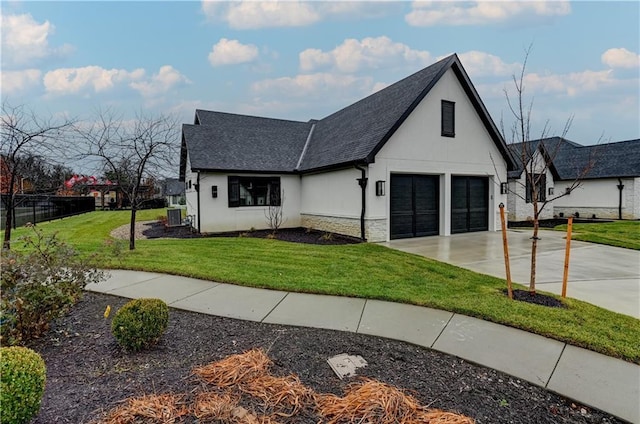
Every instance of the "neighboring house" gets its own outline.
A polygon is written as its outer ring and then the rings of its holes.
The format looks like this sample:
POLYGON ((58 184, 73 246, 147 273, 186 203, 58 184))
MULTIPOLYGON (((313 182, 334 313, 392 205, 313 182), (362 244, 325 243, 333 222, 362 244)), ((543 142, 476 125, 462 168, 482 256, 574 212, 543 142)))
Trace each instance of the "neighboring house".
POLYGON ((162 192, 165 199, 168 207, 180 208, 184 207, 186 203, 185 198, 185 183, 176 178, 168 178, 163 181, 162 186, 162 192))
POLYGON ((196 229, 205 233, 268 228, 266 217, 270 207, 282 208, 284 227, 308 227, 378 241, 398 238, 493 230, 499 229, 499 204, 508 198, 500 193, 500 183, 515 166, 505 143, 456 55, 452 55, 323 119, 300 122, 200 110, 196 110, 194 125, 183 125, 180 170, 180 179, 185 182, 188 214, 193 215, 196 229))
MULTIPOLYGON (((560 137, 553 137, 540 140, 535 140, 525 144, 520 143, 509 146, 517 165, 517 170, 509 172, 509 198, 508 203, 509 221, 521 221, 531 219, 533 214, 530 193, 522 163, 523 151, 527 152, 524 157, 533 157, 534 169, 541 169, 537 164, 546 159, 549 164, 543 187, 539 187, 540 200, 551 200, 541 214, 540 219, 574 215, 587 218, 640 219, 640 139, 588 146, 584 146, 560 137)), ((532 169, 530 161, 525 169, 532 169)))

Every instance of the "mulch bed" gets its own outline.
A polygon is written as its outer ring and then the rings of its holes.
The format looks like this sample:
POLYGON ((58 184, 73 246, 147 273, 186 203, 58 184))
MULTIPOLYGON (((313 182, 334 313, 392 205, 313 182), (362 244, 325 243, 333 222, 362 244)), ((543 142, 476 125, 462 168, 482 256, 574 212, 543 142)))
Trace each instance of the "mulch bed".
MULTIPOLYGON (((200 234, 185 226, 171 227, 165 227, 160 221, 144 222, 141 232, 142 236, 147 239, 164 238, 192 238, 215 237, 238 237, 261 238, 271 238, 284 241, 309 244, 332 245, 337 245, 361 243, 361 239, 344 235, 303 228, 283 228, 274 233, 272 230, 253 230, 240 232, 236 231, 232 232, 200 234)), ((123 237, 128 237, 128 226, 125 226, 127 230, 123 233, 123 237)))
MULTIPOLYGON (((539 228, 553 228, 559 225, 563 225, 568 223, 568 218, 555 218, 553 219, 543 219, 539 220, 539 228)), ((532 228, 534 224, 532 220, 527 220, 525 221, 508 221, 508 228, 532 228)), ((581 223, 596 223, 613 222, 612 220, 606 219, 596 219, 574 218, 573 221, 574 224, 581 223)))
MULTIPOLYGON (((358 381, 359 376, 340 381, 326 362, 327 358, 342 353, 361 356, 369 362, 367 367, 358 369, 358 374, 405 390, 425 406, 466 415, 481 423, 615 423, 622 422, 607 414, 572 402, 536 386, 494 370, 475 365, 455 357, 406 343, 361 334, 242 321, 171 309, 168 332, 154 349, 134 354, 125 353, 117 344, 110 331, 110 320, 102 316, 108 304, 114 312, 128 299, 88 292, 66 317, 55 322, 48 334, 30 346, 42 355, 47 365, 47 383, 40 414, 32 423, 85 423, 104 418, 112 409, 124 405, 124 399, 141 396, 190 393, 194 387, 194 369, 255 348, 262 348, 273 362, 269 370, 276 376, 297 375, 302 383, 316 392, 343 396, 349 384, 358 381)), ((278 423, 315 423, 322 422, 312 409, 305 409, 291 418, 280 417, 278 423)), ((243 398, 242 406, 252 413, 260 414, 263 409, 262 401, 256 398, 243 398)), ((195 423, 195 418, 188 417, 176 422, 195 423)), ((140 423, 161 422, 144 420, 140 423)))
MULTIPOLYGON (((538 293, 532 294, 526 290, 517 289, 512 291, 513 299, 519 301, 550 307, 565 308, 567 307, 562 301, 554 297, 538 293)), ((505 289, 501 290, 506 297, 508 295, 508 291, 505 289)))

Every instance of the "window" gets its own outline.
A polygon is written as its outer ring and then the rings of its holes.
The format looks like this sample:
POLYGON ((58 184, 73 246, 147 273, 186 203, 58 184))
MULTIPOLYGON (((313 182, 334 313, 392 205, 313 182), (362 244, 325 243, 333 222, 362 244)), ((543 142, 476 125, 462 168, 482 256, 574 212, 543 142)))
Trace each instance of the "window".
POLYGON ((546 199, 546 175, 542 174, 532 174, 530 179, 527 175, 526 188, 526 203, 532 203, 534 198, 533 189, 533 183, 535 183, 536 188, 537 202, 544 202, 546 199))
POLYGON ((447 100, 441 100, 441 135, 448 137, 455 137, 455 103, 447 100))
POLYGON ((280 177, 250 177, 228 176, 228 193, 229 207, 250 206, 280 206, 281 201, 280 190, 280 177))

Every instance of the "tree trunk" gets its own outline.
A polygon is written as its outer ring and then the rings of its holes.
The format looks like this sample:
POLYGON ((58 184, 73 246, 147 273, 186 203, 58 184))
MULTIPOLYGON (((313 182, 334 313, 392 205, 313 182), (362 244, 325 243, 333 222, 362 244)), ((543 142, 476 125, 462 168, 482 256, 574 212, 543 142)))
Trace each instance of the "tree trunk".
POLYGON ((132 203, 131 208, 130 232, 129 235, 129 250, 135 250, 135 237, 136 217, 137 209, 136 205, 132 203))
POLYGON ((534 221, 532 241, 530 278, 529 291, 530 295, 535 295, 536 291, 535 287, 536 279, 537 255, 537 251, 539 227, 539 215, 536 201, 534 203, 534 221))
POLYGON ((14 203, 12 194, 8 192, 7 196, 7 200, 5 205, 6 209, 5 224, 5 230, 3 242, 3 249, 10 250, 10 244, 12 225, 14 210, 13 203, 14 203))
POLYGON ((10 245, 12 226, 14 218, 15 210, 15 172, 11 172, 8 188, 6 196, 6 204, 5 202, 6 211, 5 230, 3 242, 3 249, 9 250, 11 246, 10 245))

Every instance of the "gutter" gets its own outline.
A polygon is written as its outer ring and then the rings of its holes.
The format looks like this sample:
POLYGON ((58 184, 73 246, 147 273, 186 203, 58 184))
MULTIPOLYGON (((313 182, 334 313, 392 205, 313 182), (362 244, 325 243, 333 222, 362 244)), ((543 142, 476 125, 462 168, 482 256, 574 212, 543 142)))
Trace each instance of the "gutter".
POLYGON ((366 202, 366 192, 367 182, 366 173, 366 169, 355 163, 355 168, 361 171, 361 178, 357 179, 358 183, 361 188, 361 214, 360 221, 361 239, 366 242, 365 224, 366 202))
POLYGON ((618 183, 617 187, 619 191, 619 194, 618 217, 619 220, 622 220, 622 208, 623 192, 624 184, 623 186, 621 178, 618 178, 619 185, 618 183))
POLYGON ((201 212, 200 191, 200 172, 198 172, 197 177, 197 181, 195 185, 195 189, 197 194, 197 219, 198 233, 202 232, 201 231, 201 212))

